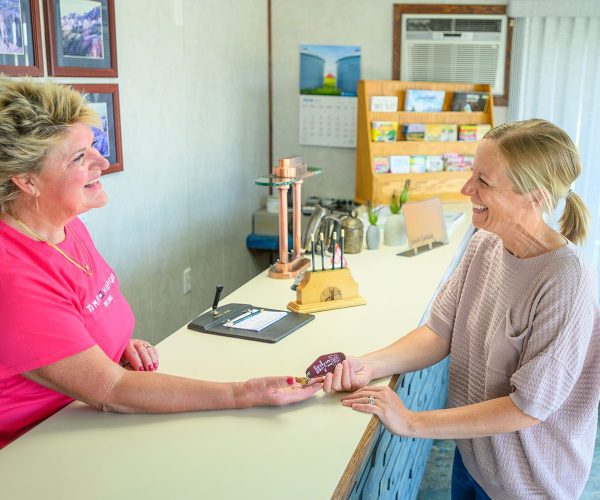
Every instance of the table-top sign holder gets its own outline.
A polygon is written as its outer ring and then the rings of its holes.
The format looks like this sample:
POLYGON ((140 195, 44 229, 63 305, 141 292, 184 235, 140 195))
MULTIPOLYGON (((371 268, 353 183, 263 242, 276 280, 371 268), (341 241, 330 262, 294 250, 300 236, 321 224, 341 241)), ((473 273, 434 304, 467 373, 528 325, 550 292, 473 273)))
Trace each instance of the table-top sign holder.
POLYGON ((406 257, 411 257, 416 256, 448 243, 448 236, 442 209, 441 203, 439 198, 431 198, 427 199, 403 204, 403 210, 409 249, 396 255, 406 257))
POLYGON ((273 168, 273 174, 255 180, 256 185, 276 187, 279 193, 279 259, 269 268, 268 276, 277 279, 283 279, 292 278, 296 276, 310 265, 310 261, 303 257, 303 252, 301 246, 301 186, 305 178, 321 173, 321 169, 308 167, 299 156, 281 158, 277 166, 273 168), (293 190, 293 250, 289 253, 288 244, 288 190, 291 185, 293 190))
POLYGON ((302 313, 309 313, 362 305, 366 304, 366 300, 358 294, 358 285, 347 267, 317 271, 306 271, 302 280, 296 289, 296 300, 288 303, 287 307, 290 311, 302 313))

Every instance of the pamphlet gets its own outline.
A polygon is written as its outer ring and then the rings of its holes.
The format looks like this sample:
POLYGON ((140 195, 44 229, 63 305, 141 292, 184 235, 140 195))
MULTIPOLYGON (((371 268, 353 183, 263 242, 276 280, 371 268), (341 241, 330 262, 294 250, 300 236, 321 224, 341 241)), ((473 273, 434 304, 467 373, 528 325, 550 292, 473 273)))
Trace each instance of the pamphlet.
POLYGON ((453 93, 452 107, 452 111, 463 112, 487 112, 489 101, 489 94, 485 92, 469 91, 471 92, 457 92, 459 91, 453 93))
POLYGON ((398 123, 393 121, 371 121, 371 140, 375 142, 393 142, 397 140, 398 123))
POLYGON ((374 112, 396 112, 398 109, 398 96, 372 96, 370 103, 370 110, 374 112))
POLYGON ((445 95, 445 91, 441 90, 431 90, 407 89, 406 92, 404 107, 405 111, 424 112, 438 112, 442 111, 445 95))

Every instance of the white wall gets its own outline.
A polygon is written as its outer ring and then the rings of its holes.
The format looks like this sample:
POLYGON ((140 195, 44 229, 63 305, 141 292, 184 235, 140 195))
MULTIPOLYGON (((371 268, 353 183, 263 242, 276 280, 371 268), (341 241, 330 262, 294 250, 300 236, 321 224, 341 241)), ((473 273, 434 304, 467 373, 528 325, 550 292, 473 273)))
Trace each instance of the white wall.
MULTIPOLYGON (((323 173, 318 181, 308 179, 303 186, 303 197, 311 195, 353 198, 355 189, 355 149, 302 146, 298 144, 299 44, 348 45, 357 45, 361 47, 361 80, 392 79, 393 5, 399 3, 460 4, 507 4, 506 0, 483 1, 479 0, 446 1, 414 0, 405 3, 397 0, 272 0, 273 48, 273 153, 275 159, 296 153, 302 156, 310 166, 323 167, 323 173)), ((505 122, 506 108, 496 108, 495 112, 496 124, 505 122)))
POLYGON ((267 1, 247 0, 115 0, 124 172, 102 177, 110 201, 106 207, 90 212, 85 220, 100 251, 115 269, 137 318, 135 335, 157 342, 212 303, 215 283, 223 283, 229 293, 267 266, 265 260, 257 263, 245 248, 245 237, 251 230, 251 215, 266 195, 265 189, 254 185, 252 180, 268 171, 267 1), (192 267, 192 294, 182 295, 182 270, 192 267), (178 2, 183 8, 183 26, 177 26, 175 12, 178 2))
MULTIPOLYGON (((211 303, 215 283, 223 283, 229 293, 266 266, 266 260, 253 258, 245 248, 245 237, 251 229, 251 213, 262 204, 267 191, 253 184, 253 179, 267 172, 272 159, 268 159, 267 0, 115 0, 119 78, 105 83, 118 82, 120 91, 124 171, 102 178, 110 200, 106 207, 91 212, 84 218, 99 249, 115 270, 137 317, 136 336, 155 342, 165 337, 211 303), (188 266, 193 269, 193 290, 189 296, 182 293, 182 270, 188 266), (180 6, 183 12, 183 25, 178 25, 176 13, 180 6)), ((298 146, 298 108, 299 48, 300 43, 361 45, 362 52, 362 79, 391 79, 393 0, 272 0, 273 50, 274 163, 279 157, 299 153, 312 165, 325 168, 320 178, 307 180, 303 186, 305 196, 313 194, 352 198, 354 194, 354 150, 298 146)))

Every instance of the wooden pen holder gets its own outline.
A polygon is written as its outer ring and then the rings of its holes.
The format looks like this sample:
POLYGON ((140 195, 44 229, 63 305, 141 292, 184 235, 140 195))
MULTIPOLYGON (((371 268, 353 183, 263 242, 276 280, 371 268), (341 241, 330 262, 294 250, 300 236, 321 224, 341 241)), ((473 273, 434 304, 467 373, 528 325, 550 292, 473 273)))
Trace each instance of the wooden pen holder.
POLYGON ((294 312, 309 313, 367 304, 366 300, 358 294, 358 284, 353 278, 348 267, 330 270, 320 271, 306 271, 302 280, 296 290, 296 300, 288 303, 287 308, 294 312))

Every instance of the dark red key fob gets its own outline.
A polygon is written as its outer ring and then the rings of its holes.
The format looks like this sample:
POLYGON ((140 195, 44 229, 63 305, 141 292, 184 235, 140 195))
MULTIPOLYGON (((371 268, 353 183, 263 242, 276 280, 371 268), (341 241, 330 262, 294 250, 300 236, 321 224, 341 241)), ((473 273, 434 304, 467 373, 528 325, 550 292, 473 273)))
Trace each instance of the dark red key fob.
POLYGON ((306 370, 306 376, 310 379, 323 376, 327 373, 333 373, 335 366, 345 360, 346 356, 340 352, 327 354, 318 357, 306 370))

